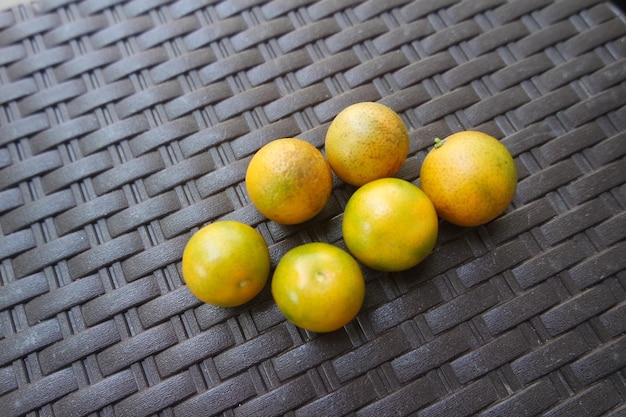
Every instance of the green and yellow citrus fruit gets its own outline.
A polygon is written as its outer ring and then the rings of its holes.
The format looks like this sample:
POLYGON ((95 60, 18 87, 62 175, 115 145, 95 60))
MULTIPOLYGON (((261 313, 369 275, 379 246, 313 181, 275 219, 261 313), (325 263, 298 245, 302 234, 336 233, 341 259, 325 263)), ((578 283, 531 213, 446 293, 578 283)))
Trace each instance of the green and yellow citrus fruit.
POLYGON ((398 114, 387 106, 373 102, 360 102, 347 107, 340 112, 333 120, 328 129, 325 140, 325 148, 327 157, 331 167, 338 177, 350 184, 358 186, 379 178, 394 176, 403 165, 408 154, 409 146, 408 132, 406 126, 398 114))
POLYGON ((373 269, 384 271, 401 271, 415 266, 429 255, 435 246, 438 234, 438 219, 435 209, 426 194, 412 183, 398 178, 383 178, 368 183, 356 190, 346 205, 342 222, 342 230, 345 243, 351 253, 364 264, 373 269))
POLYGON ((440 217, 448 222, 461 226, 476 226, 489 222, 504 212, 513 199, 517 184, 517 172, 513 158, 505 146, 495 138, 482 132, 472 131, 464 131, 453 134, 442 140, 437 140, 435 146, 426 156, 420 169, 420 186, 432 201, 440 217))
POLYGON ((253 203, 262 214, 268 218, 282 224, 297 224, 310 219, 321 211, 329 199, 332 189, 332 174, 329 164, 321 152, 311 144, 301 139, 293 138, 284 138, 270 142, 257 151, 251 160, 246 172, 245 181, 248 194, 253 203))
POLYGON ((363 303, 365 292, 365 284, 360 266, 350 254, 336 246, 326 243, 317 242, 300 245, 290 250, 280 259, 273 275, 271 286, 272 294, 277 305, 286 318, 299 327, 315 332, 329 332, 340 328, 356 317, 363 303))
POLYGON ((215 222, 200 229, 191 236, 184 249, 182 259, 182 271, 185 282, 192 294, 202 301, 216 306, 231 307, 243 304, 250 300, 262 290, 268 280, 270 271, 270 260, 268 247, 262 235, 252 227, 236 221, 225 220, 215 222))

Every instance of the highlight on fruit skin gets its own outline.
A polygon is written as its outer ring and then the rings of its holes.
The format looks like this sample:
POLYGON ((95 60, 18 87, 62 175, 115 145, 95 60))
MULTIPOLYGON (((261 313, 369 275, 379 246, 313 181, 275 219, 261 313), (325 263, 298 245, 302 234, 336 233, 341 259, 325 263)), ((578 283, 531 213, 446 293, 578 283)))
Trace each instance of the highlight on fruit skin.
POLYGON ((282 224, 290 225, 304 222, 319 214, 326 204, 332 192, 332 172, 330 166, 321 151, 307 141, 297 138, 282 138, 269 142, 256 152, 248 165, 245 177, 245 183, 248 194, 255 207, 267 218, 282 224))
POLYGON ((394 176, 400 169, 406 160, 409 149, 408 129, 400 116, 392 109, 382 104, 374 102, 360 102, 351 105, 341 110, 332 121, 327 131, 325 139, 325 148, 327 157, 332 169, 338 177, 347 183, 356 186, 360 186, 376 179, 394 176))
POLYGON ((442 139, 435 139, 434 147, 430 150, 423 162, 420 171, 420 186, 431 200, 436 209, 438 216, 448 222, 459 226, 468 227, 478 226, 490 222, 504 212, 513 200, 517 186, 517 170, 512 156, 506 147, 494 137, 482 132, 474 131, 461 131, 442 139))

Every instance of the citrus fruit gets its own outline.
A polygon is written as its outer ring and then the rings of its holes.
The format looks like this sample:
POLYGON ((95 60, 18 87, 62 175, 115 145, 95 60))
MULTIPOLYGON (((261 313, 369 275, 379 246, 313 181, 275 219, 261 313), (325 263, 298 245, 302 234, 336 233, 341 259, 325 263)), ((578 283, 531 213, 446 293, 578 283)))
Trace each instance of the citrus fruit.
POLYGON ((328 243, 316 242, 301 245, 289 250, 279 261, 274 272, 271 284, 271 290, 277 306, 286 318, 297 326, 315 332, 329 332, 340 328, 352 320, 358 313, 364 300, 365 284, 360 266, 352 256, 341 248, 328 243))
POLYGON ((262 235, 252 227, 237 221, 224 220, 212 223, 200 229, 191 236, 184 249, 182 259, 182 269, 183 277, 191 293, 203 302, 224 307, 231 307, 243 304, 250 300, 262 290, 269 278, 270 266, 270 259, 268 247, 262 235))
POLYGON ((316 215, 322 210, 329 198, 332 190, 332 174, 329 164, 321 152, 311 144, 301 139, 293 138, 282 138, 270 142, 257 151, 251 160, 247 169, 245 180, 247 191, 253 203, 261 213, 269 219, 282 224, 297 224, 310 219, 316 215))
POLYGON ((400 271, 413 267, 423 260, 434 248, 438 234, 438 220, 435 209, 425 193, 412 183, 398 178, 383 178, 368 183, 356 190, 346 205, 342 222, 342 230, 345 243, 350 252, 365 265, 373 269, 383 271, 400 271))
POLYGON ((407 127, 397 113, 387 106, 373 102, 361 102, 349 106, 342 110, 332 121, 327 131, 325 139, 325 148, 327 157, 332 169, 343 181, 356 186, 360 186, 375 179, 394 176, 399 170, 405 161, 409 150, 409 143, 407 127))
POLYGON ((472 131, 463 131, 451 135, 443 140, 436 140, 435 146, 426 156, 420 169, 420 186, 433 202, 439 216, 450 223, 462 226, 477 226, 491 221, 503 212, 513 200, 517 184, 517 173, 514 161, 506 147, 495 138, 482 132, 472 131))

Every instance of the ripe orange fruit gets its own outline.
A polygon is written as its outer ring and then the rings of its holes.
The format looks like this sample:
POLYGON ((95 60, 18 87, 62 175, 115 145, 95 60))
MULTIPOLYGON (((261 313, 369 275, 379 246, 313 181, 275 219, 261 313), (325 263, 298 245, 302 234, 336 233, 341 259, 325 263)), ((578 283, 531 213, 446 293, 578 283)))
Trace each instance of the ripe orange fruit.
POLYGON ((342 230, 345 243, 351 253, 364 264, 373 269, 384 271, 400 271, 413 267, 423 260, 434 248, 438 234, 438 219, 435 209, 425 193, 412 183, 398 178, 383 178, 368 183, 358 189, 350 198, 345 208, 342 224, 342 230))
POLYGON ((360 102, 347 107, 340 112, 333 120, 328 129, 325 140, 325 148, 327 157, 331 167, 338 177, 350 184, 358 186, 379 178, 395 176, 405 161, 409 150, 409 143, 407 127, 397 113, 387 106, 373 102, 360 102))
POLYGON ((482 132, 472 131, 464 131, 453 134, 442 140, 437 139, 434 148, 427 154, 420 171, 420 186, 433 202, 439 216, 446 221, 461 226, 477 226, 493 220, 507 208, 513 199, 517 184, 517 173, 514 161, 506 147, 495 138, 482 132))
POLYGON ((192 235, 185 247, 182 258, 182 269, 183 277, 190 291, 201 301, 218 306, 227 307, 237 306, 246 303, 259 293, 265 285, 269 276, 270 266, 270 260, 268 247, 262 235, 252 227, 236 221, 226 220, 214 222, 200 229, 192 235))
POLYGON ((329 332, 340 328, 352 320, 358 313, 363 303, 365 292, 365 285, 361 269, 356 260, 345 251, 328 243, 317 242, 300 245, 290 250, 278 261, 271 283, 271 290, 277 305, 286 318, 297 326, 315 332, 329 332))
POLYGON ((332 173, 329 165, 321 152, 311 144, 303 140, 295 138, 284 138, 270 142, 257 151, 251 160, 247 169, 245 180, 248 193, 253 203, 262 214, 271 220, 284 224, 297 224, 310 219, 316 215, 322 210, 329 198, 332 190, 332 173))

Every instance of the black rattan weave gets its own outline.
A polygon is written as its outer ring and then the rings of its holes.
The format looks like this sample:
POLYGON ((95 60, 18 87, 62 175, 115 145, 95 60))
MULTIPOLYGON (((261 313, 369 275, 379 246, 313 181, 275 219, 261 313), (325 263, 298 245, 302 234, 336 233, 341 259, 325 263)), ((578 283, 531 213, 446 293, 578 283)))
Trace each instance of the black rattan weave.
POLYGON ((46 0, 0 12, 0 414, 4 416, 421 416, 626 416, 626 19, 614 4, 600 0, 366 0, 158 0, 46 0), (397 176, 419 183, 419 168, 434 139, 465 129, 482 130, 500 139, 514 155, 520 179, 516 197, 504 215, 483 227, 461 228, 442 222, 436 250, 420 266, 402 273, 385 274, 366 269, 367 296, 359 317, 339 331, 316 335, 291 326, 279 312, 268 289, 243 307, 224 309, 203 304, 190 294, 181 277, 181 254, 188 237, 201 226, 219 219, 236 219, 256 227, 269 243, 273 266, 288 249, 307 241, 325 241, 344 247, 341 235, 342 210, 354 189, 336 180, 330 201, 318 218, 301 225, 287 227, 268 221, 251 205, 243 182, 247 163, 260 146, 279 137, 300 136, 322 149, 327 125, 342 108, 358 101, 379 101, 397 110, 410 129, 410 157, 397 176))

